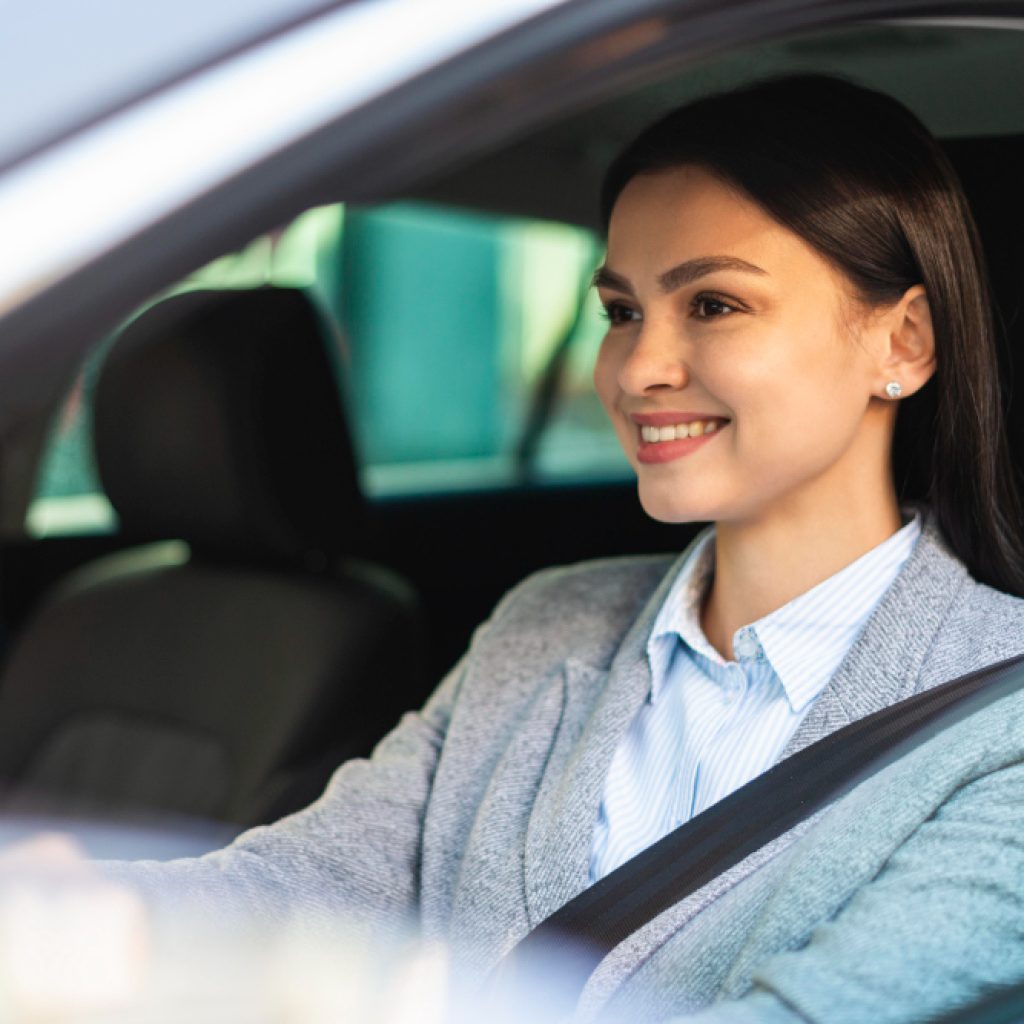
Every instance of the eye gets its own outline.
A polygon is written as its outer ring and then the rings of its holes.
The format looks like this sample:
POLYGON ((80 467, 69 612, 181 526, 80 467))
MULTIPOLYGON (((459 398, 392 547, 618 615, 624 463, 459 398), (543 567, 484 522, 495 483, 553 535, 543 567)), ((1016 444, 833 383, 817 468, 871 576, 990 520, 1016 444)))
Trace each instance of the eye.
POLYGON ((613 301, 603 304, 601 315, 613 326, 617 326, 632 322, 639 321, 641 317, 640 312, 634 308, 620 301, 613 301))
POLYGON ((709 320, 723 317, 738 311, 740 307, 718 296, 707 294, 698 294, 693 298, 692 307, 697 320, 709 320))

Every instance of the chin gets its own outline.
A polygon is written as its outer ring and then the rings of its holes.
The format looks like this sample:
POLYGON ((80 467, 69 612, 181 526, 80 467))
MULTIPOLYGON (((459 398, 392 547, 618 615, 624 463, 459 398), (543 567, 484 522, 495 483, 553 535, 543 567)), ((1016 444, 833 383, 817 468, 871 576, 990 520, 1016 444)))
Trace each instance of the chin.
POLYGON ((694 522, 709 522, 719 518, 719 509, 715 505, 705 501, 695 502, 678 493, 666 493, 667 488, 645 487, 642 481, 637 489, 641 506, 646 514, 657 521, 669 524, 680 524, 694 522))

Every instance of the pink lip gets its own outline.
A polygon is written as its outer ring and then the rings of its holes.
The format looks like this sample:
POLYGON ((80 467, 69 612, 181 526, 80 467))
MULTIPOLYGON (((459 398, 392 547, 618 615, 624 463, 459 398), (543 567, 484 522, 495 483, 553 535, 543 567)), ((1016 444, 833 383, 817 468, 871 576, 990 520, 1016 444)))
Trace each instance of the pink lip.
POLYGON ((725 427, 723 426, 711 434, 706 434, 699 437, 685 438, 662 442, 640 442, 637 449, 637 458, 640 463, 647 464, 659 464, 666 463, 691 454, 703 445, 711 441, 719 435, 725 427))

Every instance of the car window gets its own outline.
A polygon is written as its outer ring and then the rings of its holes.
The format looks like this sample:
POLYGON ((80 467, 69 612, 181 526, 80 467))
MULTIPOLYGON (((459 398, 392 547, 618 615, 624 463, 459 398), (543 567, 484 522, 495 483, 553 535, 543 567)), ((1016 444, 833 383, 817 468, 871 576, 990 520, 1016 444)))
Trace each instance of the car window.
MULTIPOLYGON (((587 482, 623 479, 630 471, 593 391, 589 376, 604 327, 589 280, 602 251, 598 238, 585 229, 558 223, 493 215, 407 201, 374 208, 320 207, 195 273, 171 291, 198 287, 247 288, 268 284, 306 288, 316 296, 328 322, 339 385, 352 422, 366 492, 371 499, 443 491, 500 489, 524 482, 587 482)), ((36 536, 112 529, 115 515, 102 493, 91 446, 91 397, 105 345, 89 357, 52 424, 26 526, 36 536)))

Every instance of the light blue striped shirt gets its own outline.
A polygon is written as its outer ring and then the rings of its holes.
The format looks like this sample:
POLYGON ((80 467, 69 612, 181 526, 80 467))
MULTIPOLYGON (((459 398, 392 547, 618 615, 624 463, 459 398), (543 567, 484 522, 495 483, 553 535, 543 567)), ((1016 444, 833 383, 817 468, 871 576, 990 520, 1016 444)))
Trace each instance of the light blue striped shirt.
POLYGON ((590 863, 591 882, 597 880, 663 836, 773 765, 852 645, 870 615, 898 573, 921 533, 918 515, 902 529, 829 579, 734 634, 733 649, 738 660, 727 663, 709 643, 700 625, 700 609, 713 572, 713 528, 704 533, 681 568, 657 616, 646 647, 652 676, 651 692, 615 752, 600 807, 590 863))

